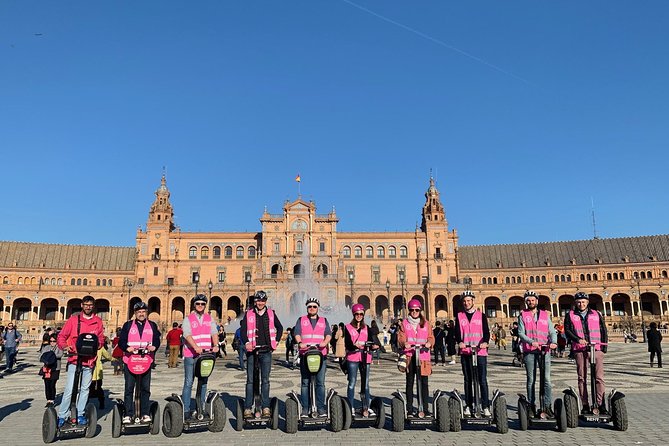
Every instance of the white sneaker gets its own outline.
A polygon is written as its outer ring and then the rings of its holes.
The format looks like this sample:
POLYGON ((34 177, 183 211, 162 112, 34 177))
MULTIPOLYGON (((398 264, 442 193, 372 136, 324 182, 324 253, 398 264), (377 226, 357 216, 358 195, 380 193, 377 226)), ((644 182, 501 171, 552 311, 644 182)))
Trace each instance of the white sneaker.
POLYGON ((488 409, 487 407, 483 409, 483 416, 488 417, 492 416, 491 415, 491 411, 490 413, 489 407, 488 409))
POLYGON ((144 423, 148 423, 152 421, 152 419, 150 415, 143 415, 141 419, 141 422, 144 423))
POLYGON ((122 420, 122 424, 127 424, 131 423, 131 418, 128 416, 124 416, 122 420))
POLYGON ((376 414, 372 409, 368 409, 368 416, 371 417, 375 417, 376 415, 376 414))
POLYGON ((453 360, 452 359, 449 363, 449 365, 453 365, 457 363, 453 360))
POLYGON ((463 414, 464 417, 471 417, 471 412, 469 407, 467 405, 464 409, 463 414))

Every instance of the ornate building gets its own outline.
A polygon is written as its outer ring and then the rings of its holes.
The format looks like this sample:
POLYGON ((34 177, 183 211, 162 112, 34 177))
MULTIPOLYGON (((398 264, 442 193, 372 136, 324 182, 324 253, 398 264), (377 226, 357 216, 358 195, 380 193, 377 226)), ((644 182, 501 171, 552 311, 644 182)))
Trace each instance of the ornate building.
POLYGON ((508 324, 523 307, 522 293, 529 288, 540 293, 540 305, 551 311, 554 318, 561 317, 571 304, 576 290, 591 293, 593 304, 608 316, 609 324, 669 320, 668 282, 669 260, 669 235, 563 242, 483 246, 459 246, 457 231, 449 230, 444 208, 433 178, 425 194, 421 225, 412 232, 338 232, 336 211, 318 215, 315 204, 298 199, 284 203, 282 214, 263 213, 260 218, 261 232, 184 232, 175 227, 169 189, 163 176, 150 209, 146 229, 136 231, 136 247, 73 246, 0 241, 0 311, 3 323, 13 319, 28 335, 37 334, 43 325, 56 325, 78 310, 82 296, 95 296, 97 309, 111 330, 130 317, 133 303, 141 298, 149 304, 150 317, 165 326, 184 317, 192 295, 199 291, 210 296, 210 312, 218 319, 236 318, 246 306, 246 296, 261 288, 267 291, 274 306, 301 312, 304 296, 318 294, 325 311, 335 311, 356 302, 363 303, 371 316, 384 321, 401 314, 406 301, 414 297, 423 301, 430 319, 449 319, 459 310, 460 293, 467 288, 476 292, 478 305, 495 321, 508 324))

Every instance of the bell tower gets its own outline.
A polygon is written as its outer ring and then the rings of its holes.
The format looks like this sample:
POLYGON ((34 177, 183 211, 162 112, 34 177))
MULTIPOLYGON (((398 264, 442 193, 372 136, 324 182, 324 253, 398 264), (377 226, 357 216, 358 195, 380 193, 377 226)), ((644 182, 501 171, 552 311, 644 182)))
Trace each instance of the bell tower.
POLYGON ((163 231, 172 232, 175 228, 173 210, 172 206, 169 200, 170 196, 170 193, 166 185, 166 181, 165 174, 163 174, 161 180, 161 185, 155 192, 156 197, 150 209, 147 224, 147 231, 163 231))
POLYGON ((444 208, 441 202, 439 192, 436 187, 434 179, 431 175, 430 178, 429 187, 425 194, 426 200, 422 212, 422 219, 421 230, 426 233, 428 229, 437 230, 442 229, 440 230, 448 231, 448 224, 446 220, 444 208))

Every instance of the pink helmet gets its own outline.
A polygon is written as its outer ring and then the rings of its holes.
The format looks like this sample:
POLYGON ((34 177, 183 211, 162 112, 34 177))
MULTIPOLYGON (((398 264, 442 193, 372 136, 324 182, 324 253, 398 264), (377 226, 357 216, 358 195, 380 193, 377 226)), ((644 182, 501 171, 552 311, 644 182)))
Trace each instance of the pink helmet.
POLYGON ((357 312, 363 312, 364 314, 365 309, 363 304, 362 304, 359 303, 352 306, 352 313, 354 314, 357 312))
POLYGON ((408 309, 421 309, 422 311, 422 306, 421 302, 417 299, 411 299, 408 304, 408 309))

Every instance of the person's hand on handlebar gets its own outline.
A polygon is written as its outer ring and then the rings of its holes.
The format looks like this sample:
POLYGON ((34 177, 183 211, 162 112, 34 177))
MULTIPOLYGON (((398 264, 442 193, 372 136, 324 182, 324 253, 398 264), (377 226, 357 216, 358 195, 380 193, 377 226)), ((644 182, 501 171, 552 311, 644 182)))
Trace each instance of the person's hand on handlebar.
POLYGON ((584 339, 579 339, 579 344, 584 346, 588 345, 588 342, 584 339))
POLYGON ((202 354, 203 350, 203 349, 198 346, 195 346, 194 350, 197 355, 198 355, 202 354))
POLYGON ((541 344, 540 343, 535 341, 536 342, 532 342, 531 346, 534 348, 540 348, 541 346, 541 344))
POLYGON ((218 353, 219 349, 220 348, 216 345, 214 345, 212 349, 213 354, 214 353, 218 353))
POLYGON ((557 348, 557 344, 555 343, 550 343, 549 346, 550 349, 553 350, 557 348))
POLYGON ((318 344, 320 348, 324 348, 327 347, 328 343, 324 341, 318 344))
POLYGON ((483 342, 478 346, 482 349, 487 349, 489 345, 487 342, 483 342))
POLYGON ((458 345, 460 349, 461 350, 465 348, 466 348, 466 346, 464 342, 460 342, 458 345))
POLYGON ((250 341, 246 343, 245 346, 246 351, 249 352, 253 351, 253 348, 251 343, 250 341))
POLYGON ((156 351, 156 347, 152 345, 148 345, 146 348, 146 349, 148 352, 152 352, 156 351))

